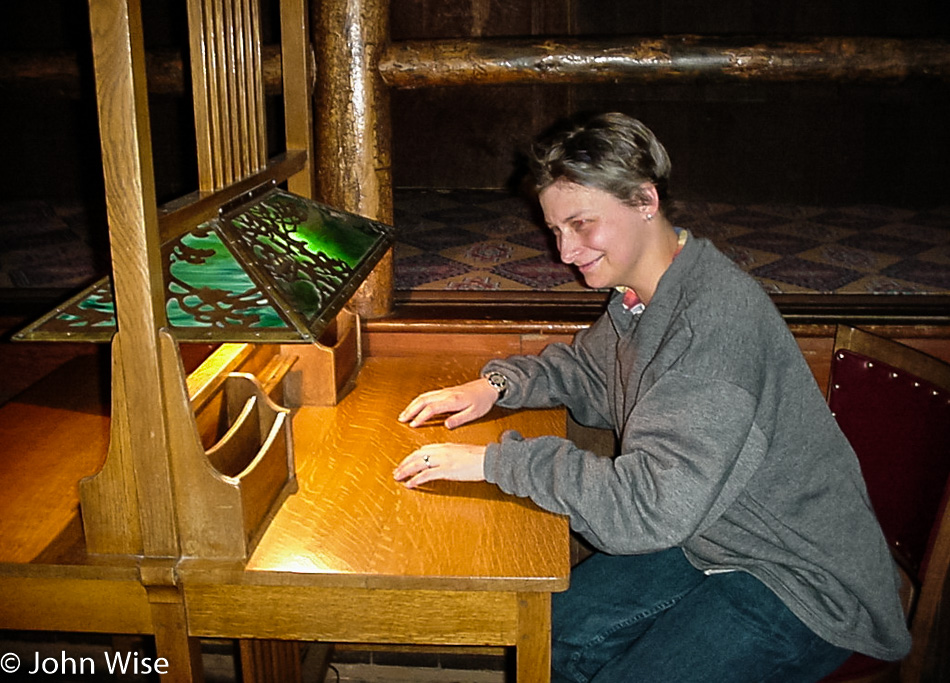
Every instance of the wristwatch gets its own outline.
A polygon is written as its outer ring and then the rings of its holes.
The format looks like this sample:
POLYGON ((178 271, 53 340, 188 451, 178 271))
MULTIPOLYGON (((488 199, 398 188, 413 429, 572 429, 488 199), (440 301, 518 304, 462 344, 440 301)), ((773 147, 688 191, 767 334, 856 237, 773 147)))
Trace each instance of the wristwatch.
POLYGON ((503 374, 496 371, 488 372, 484 377, 488 382, 498 393, 498 398, 502 398, 506 393, 508 386, 508 378, 503 374))

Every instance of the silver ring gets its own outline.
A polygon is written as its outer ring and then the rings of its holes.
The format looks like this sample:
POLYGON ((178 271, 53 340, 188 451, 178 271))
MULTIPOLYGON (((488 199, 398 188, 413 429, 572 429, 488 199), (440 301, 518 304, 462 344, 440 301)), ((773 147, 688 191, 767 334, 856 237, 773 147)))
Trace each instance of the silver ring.
POLYGON ((427 453, 423 458, 423 461, 426 467, 427 468, 431 468, 432 466, 430 463, 430 457, 427 453))

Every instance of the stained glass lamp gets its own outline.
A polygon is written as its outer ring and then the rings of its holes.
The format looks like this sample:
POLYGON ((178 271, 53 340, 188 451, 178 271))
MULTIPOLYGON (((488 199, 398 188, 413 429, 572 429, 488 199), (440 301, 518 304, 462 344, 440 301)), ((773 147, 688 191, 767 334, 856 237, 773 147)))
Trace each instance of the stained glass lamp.
MULTIPOLYGON (((273 187, 235 208, 222 210, 219 215, 163 245, 162 252, 167 320, 173 336, 180 341, 260 342, 315 342, 394 241, 391 226, 338 210, 273 187)), ((104 278, 16 335, 17 340, 44 341, 110 341, 116 330, 116 318, 110 278, 104 278)))

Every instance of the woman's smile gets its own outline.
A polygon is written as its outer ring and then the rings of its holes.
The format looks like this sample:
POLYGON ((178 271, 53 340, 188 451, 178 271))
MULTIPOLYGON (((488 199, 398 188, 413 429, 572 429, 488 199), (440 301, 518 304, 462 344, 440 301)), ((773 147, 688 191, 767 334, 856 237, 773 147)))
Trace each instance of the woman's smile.
POLYGON ((540 193, 540 201, 548 224, 555 234, 562 261, 577 267, 591 288, 603 288, 621 285, 632 286, 642 249, 637 227, 643 222, 641 209, 623 202, 605 191, 560 180, 540 193))
POLYGON ((582 273, 586 273, 588 271, 592 269, 599 263, 603 256, 599 256, 585 263, 579 264, 575 264, 582 273))

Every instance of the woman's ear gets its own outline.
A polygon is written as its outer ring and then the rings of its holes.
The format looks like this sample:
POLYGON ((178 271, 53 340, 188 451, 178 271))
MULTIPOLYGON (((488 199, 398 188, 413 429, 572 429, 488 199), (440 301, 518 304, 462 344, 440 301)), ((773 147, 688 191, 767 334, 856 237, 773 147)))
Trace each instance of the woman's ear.
POLYGON ((652 183, 646 182, 640 185, 636 191, 636 197, 638 204, 640 210, 644 216, 649 216, 649 220, 659 212, 660 202, 657 189, 652 183))

